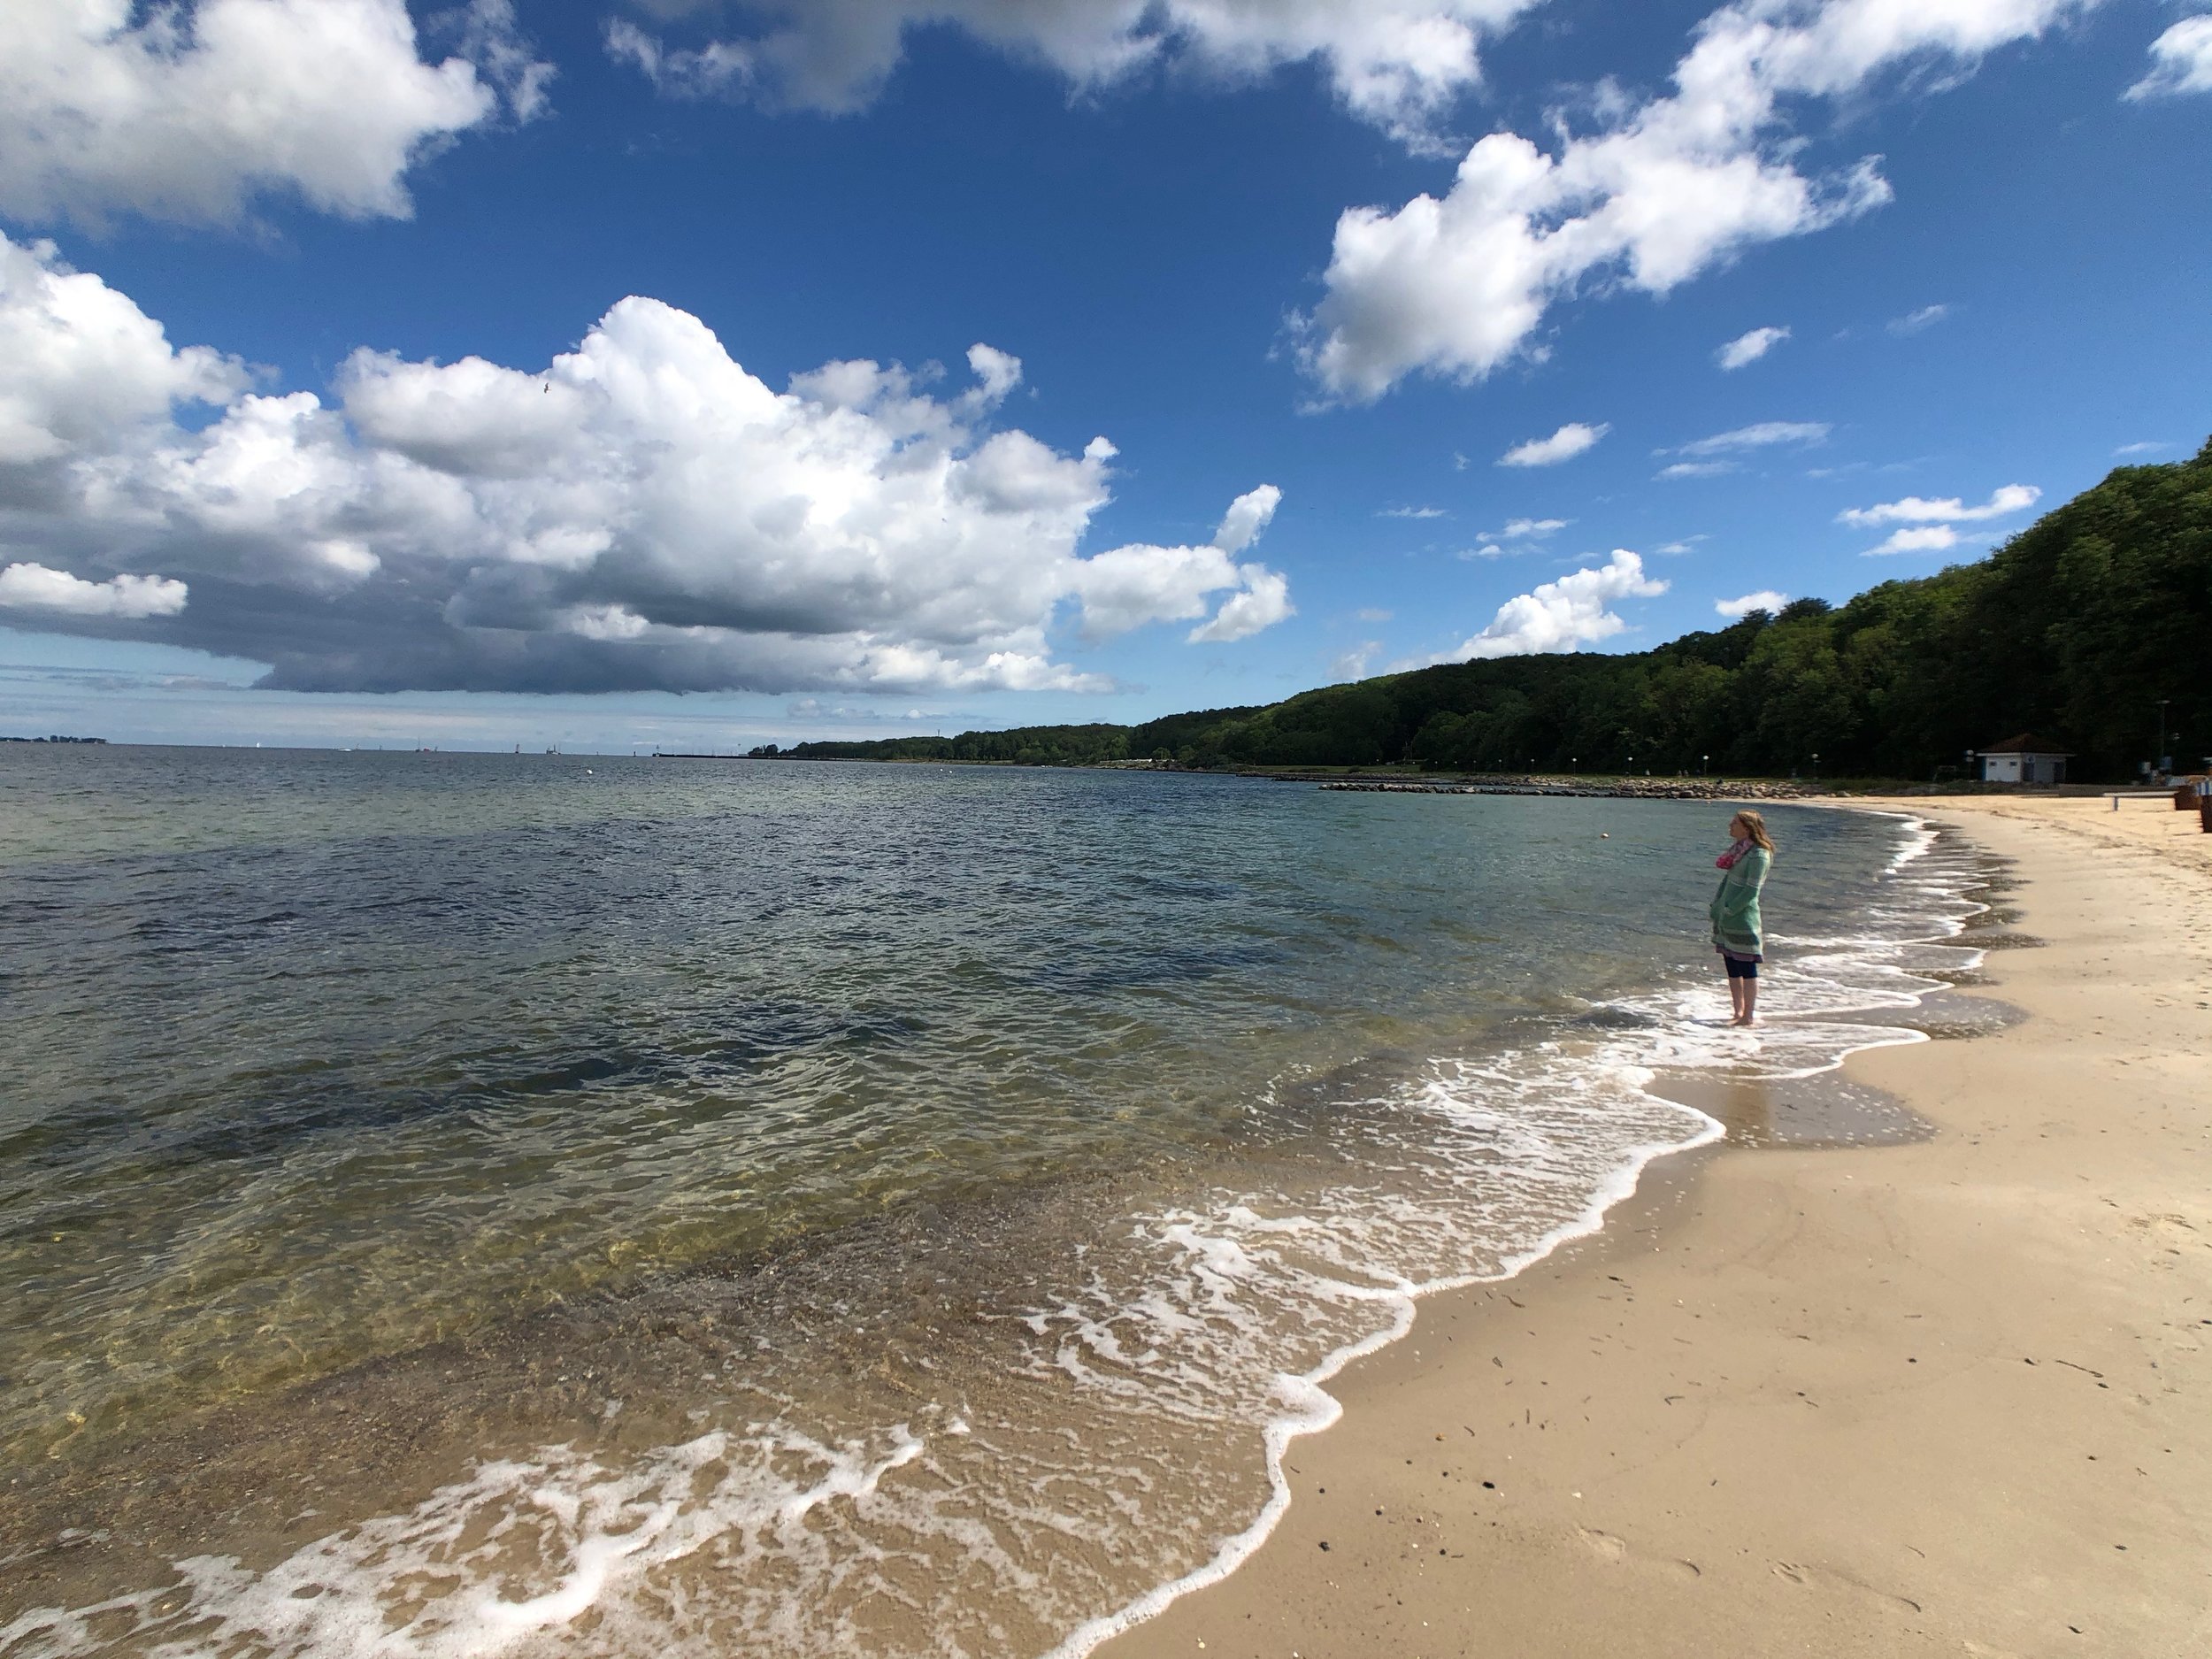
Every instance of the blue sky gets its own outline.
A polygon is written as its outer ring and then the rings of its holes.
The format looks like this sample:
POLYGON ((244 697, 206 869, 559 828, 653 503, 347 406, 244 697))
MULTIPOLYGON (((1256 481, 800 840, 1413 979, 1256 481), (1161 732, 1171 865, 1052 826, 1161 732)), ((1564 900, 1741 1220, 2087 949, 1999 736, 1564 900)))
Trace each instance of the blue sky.
POLYGON ((2157 0, 1740 0, 1731 6, 1576 0, 889 0, 399 9, 395 0, 205 0, 165 39, 105 0, 23 0, 0 28, 0 730, 169 741, 704 746, 1153 714, 1266 699, 1360 672, 1538 649, 1634 649, 1719 621, 1718 602, 1854 592, 1974 556, 2120 463, 2178 459, 2204 440, 2212 327, 2212 21, 2157 0))

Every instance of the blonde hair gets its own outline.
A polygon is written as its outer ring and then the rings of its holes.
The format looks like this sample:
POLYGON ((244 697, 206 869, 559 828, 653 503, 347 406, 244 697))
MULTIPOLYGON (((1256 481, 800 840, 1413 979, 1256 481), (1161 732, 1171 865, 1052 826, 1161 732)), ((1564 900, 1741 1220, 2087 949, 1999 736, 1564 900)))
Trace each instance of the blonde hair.
POLYGON ((1744 826, 1749 840, 1761 848, 1770 852, 1775 851, 1775 844, 1766 826, 1763 815, 1756 810, 1747 809, 1738 811, 1734 819, 1744 826))

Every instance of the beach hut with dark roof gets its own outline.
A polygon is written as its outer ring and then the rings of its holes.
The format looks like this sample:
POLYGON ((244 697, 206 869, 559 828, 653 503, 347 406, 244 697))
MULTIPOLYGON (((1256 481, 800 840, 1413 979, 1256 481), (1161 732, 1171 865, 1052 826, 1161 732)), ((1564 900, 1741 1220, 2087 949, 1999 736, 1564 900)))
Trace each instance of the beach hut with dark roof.
POLYGON ((2039 785, 2057 785, 2066 782, 2066 764, 2072 756, 2032 733, 2024 733, 1978 751, 1982 782, 2039 785))

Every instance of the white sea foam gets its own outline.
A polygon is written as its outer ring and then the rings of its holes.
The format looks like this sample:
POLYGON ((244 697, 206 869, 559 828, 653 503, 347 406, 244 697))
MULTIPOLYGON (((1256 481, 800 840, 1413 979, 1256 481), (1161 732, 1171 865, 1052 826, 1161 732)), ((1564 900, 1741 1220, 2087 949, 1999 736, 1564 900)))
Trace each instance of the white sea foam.
MULTIPOLYGON (((472 1659, 526 1649, 586 1654, 1038 1654, 1070 1659, 1234 1569, 1266 1539, 1291 1502, 1283 1463, 1290 1442, 1337 1420, 1327 1383, 1348 1364, 1407 1335, 1422 1295, 1511 1276, 1601 1225, 1655 1158, 1718 1139, 1719 1121, 1652 1092, 1662 1071, 1787 1080, 1835 1069, 1851 1051, 1924 1037, 1868 1018, 1911 1005, 1978 954, 1952 942, 1973 910, 1968 863, 1910 819, 1858 934, 1779 941, 1767 995, 1791 1017, 1751 1031, 1730 1029, 1712 977, 1605 1004, 1614 1020, 1463 1056, 1277 1113, 1299 1128, 1299 1151, 1107 1228, 1045 1274, 1048 1294, 996 1312, 986 1348, 949 1347, 924 1368, 933 1399, 913 1401, 914 1379, 858 1397, 841 1423, 810 1422, 808 1397, 789 1395, 772 1422, 714 1421, 690 1440, 641 1450, 561 1446, 478 1466, 412 1508, 342 1529, 260 1569, 215 1555, 177 1561, 171 1582, 88 1606, 27 1611, 0 1630, 7 1659, 134 1650, 168 1659, 236 1651, 366 1659, 472 1659)), ((729 1395, 703 1393, 690 1417, 728 1418, 729 1395)))

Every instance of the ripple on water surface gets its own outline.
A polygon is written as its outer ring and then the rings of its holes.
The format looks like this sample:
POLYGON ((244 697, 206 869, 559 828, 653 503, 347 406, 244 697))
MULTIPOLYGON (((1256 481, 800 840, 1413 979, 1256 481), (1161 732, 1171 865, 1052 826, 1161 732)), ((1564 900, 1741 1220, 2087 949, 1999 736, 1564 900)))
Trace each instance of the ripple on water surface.
POLYGON ((97 836, 48 824, 0 873, 0 919, 22 925, 32 960, 0 993, 43 1038, 0 1119, 6 1486, 0 1649, 9 1658, 100 1651, 1034 1654, 1081 1648, 1164 1586, 1224 1568, 1272 1521, 1284 1440, 1334 1411, 1318 1385, 1349 1356, 1401 1333, 1422 1290, 1505 1273, 1599 1217, 1649 1157, 1719 1133, 1684 1079, 1738 1091, 1720 1113, 1747 1139, 1894 1133, 1880 1105, 1810 1094, 1849 1048, 1908 1040, 1917 1000, 1970 964, 1971 859, 1897 820, 1784 811, 1769 1005, 1793 1015, 1752 1037, 1714 1024, 1724 1005, 1701 937, 1715 814, 1668 803, 1331 795, 1215 779, 881 768, 726 767, 451 757, 129 759, 69 799, 116 798, 97 836), (291 764, 298 830, 265 797, 291 764))

